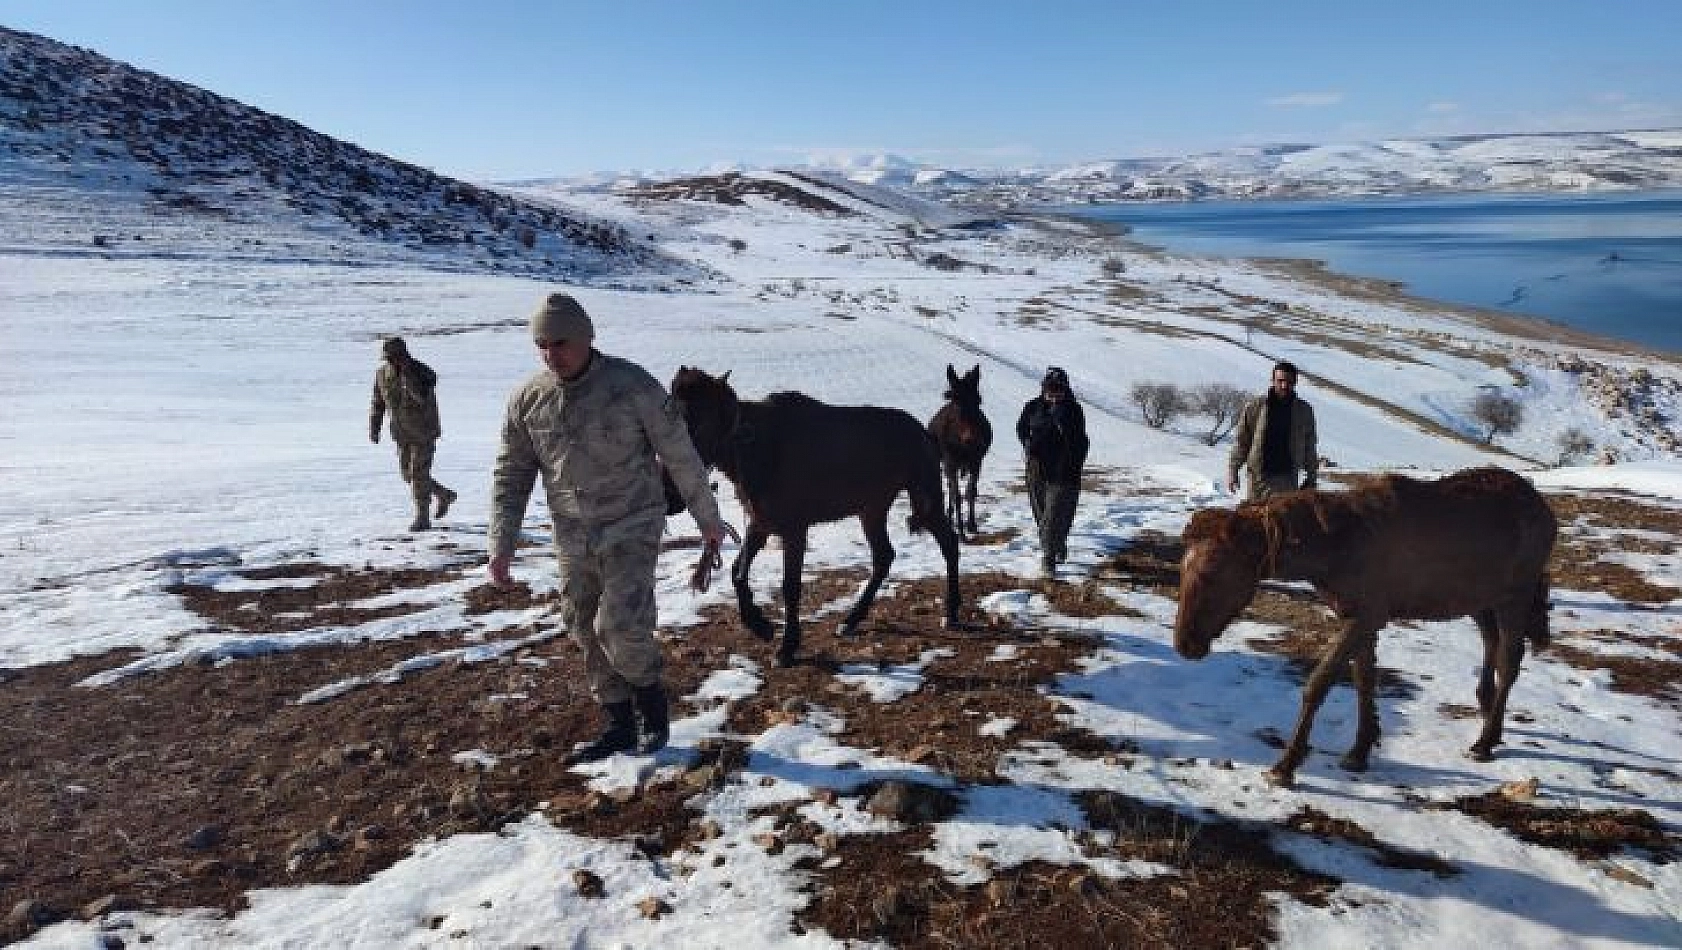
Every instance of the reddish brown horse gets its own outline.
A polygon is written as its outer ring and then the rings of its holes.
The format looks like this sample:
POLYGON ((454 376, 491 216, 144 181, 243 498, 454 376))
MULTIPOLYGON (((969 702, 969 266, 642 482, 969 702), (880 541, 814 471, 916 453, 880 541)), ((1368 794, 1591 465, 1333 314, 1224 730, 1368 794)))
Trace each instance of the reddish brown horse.
POLYGON ((975 501, 981 466, 992 442, 992 428, 981 408, 979 364, 960 377, 949 363, 946 369, 948 388, 944 395, 946 402, 931 419, 928 428, 939 446, 946 483, 947 512, 949 519, 961 535, 976 535, 975 501), (968 479, 964 492, 960 494, 959 477, 968 479), (968 508, 967 522, 962 513, 966 500, 968 508))
POLYGON ((1291 492, 1233 510, 1209 509, 1196 512, 1185 530, 1175 648, 1183 657, 1202 659, 1213 641, 1251 601, 1262 578, 1308 581, 1345 624, 1304 685, 1299 718, 1292 739, 1267 776, 1276 784, 1288 787, 1306 753, 1314 716, 1334 679, 1347 663, 1358 695, 1359 719, 1355 741, 1341 762, 1346 769, 1363 771, 1380 732, 1374 696, 1377 632, 1393 619, 1442 620, 1471 615, 1483 638, 1483 665, 1476 691, 1484 727, 1467 754, 1486 762, 1501 741, 1504 711, 1528 641, 1540 648, 1548 643, 1548 582, 1545 569, 1557 533, 1556 519, 1539 493, 1522 477, 1496 467, 1463 471, 1430 483, 1394 475, 1365 479, 1348 492, 1291 492))
POLYGON ((957 626, 959 541, 943 510, 938 454, 933 439, 913 417, 899 409, 826 405, 800 393, 776 393, 762 401, 741 401, 728 382, 728 372, 717 378, 695 368, 683 367, 675 374, 669 391, 680 405, 696 449, 705 463, 718 468, 731 480, 748 518, 742 547, 731 571, 742 621, 757 637, 773 639, 773 627, 753 599, 748 577, 753 560, 772 534, 782 538, 784 630, 777 656, 779 665, 791 665, 800 645, 799 607, 809 526, 858 516, 871 551, 872 574, 840 627, 842 636, 851 635, 866 615, 895 556, 886 528, 887 513, 902 490, 908 494, 912 509, 908 525, 913 532, 929 529, 939 544, 947 568, 946 625, 957 626))

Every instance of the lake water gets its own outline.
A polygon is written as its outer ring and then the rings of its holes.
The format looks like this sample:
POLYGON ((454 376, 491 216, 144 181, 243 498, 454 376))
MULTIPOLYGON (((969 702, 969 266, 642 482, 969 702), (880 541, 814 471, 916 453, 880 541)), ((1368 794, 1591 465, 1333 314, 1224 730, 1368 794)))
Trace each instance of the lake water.
POLYGON ((1682 191, 1608 194, 1470 195, 1311 200, 1223 201, 1082 206, 1060 210, 1129 226, 1134 239, 1177 251, 1220 256, 1312 258, 1341 273, 1400 281, 1416 296, 1546 318, 1600 335, 1682 354, 1682 191))

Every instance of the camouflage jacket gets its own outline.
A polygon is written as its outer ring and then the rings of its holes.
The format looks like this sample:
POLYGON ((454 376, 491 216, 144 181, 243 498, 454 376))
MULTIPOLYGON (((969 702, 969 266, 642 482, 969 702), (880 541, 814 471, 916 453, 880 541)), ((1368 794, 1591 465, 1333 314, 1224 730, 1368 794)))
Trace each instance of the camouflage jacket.
POLYGON ((536 477, 541 473, 558 548, 581 552, 610 547, 618 537, 659 536, 667 508, 660 472, 663 463, 700 527, 723 527, 704 469, 677 406, 658 382, 642 368, 629 361, 595 352, 585 372, 575 381, 564 381, 548 370, 541 371, 514 392, 508 402, 493 479, 489 553, 493 556, 512 555, 536 477))
MULTIPOLYGON (((1267 395, 1252 398, 1241 412, 1228 462, 1228 478, 1236 478, 1241 467, 1255 477, 1262 471, 1262 456, 1269 416, 1267 395)), ((1289 450, 1293 466, 1308 478, 1315 477, 1318 466, 1317 430, 1313 410, 1307 402, 1299 397, 1293 397, 1290 419, 1289 450)))
POLYGON ((375 374, 370 412, 370 434, 378 434, 384 414, 390 410, 390 437, 397 443, 431 442, 441 437, 441 425, 435 390, 437 375, 425 364, 410 357, 404 359, 401 373, 390 361, 382 362, 375 374))

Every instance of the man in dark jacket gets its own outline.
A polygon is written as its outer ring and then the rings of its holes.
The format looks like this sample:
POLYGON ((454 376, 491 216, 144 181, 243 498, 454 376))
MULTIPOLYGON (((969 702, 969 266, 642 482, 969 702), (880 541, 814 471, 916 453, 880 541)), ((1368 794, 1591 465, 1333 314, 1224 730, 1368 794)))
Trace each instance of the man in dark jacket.
POLYGON ((1055 576, 1056 565, 1067 559, 1066 543, 1078 499, 1083 468, 1089 447, 1081 405, 1073 397, 1065 370, 1051 366, 1042 381, 1042 394, 1026 403, 1015 427, 1026 458, 1028 494, 1041 541, 1042 569, 1047 576, 1055 576))
POLYGON ((1315 488, 1318 463, 1317 428, 1312 407, 1296 393, 1299 372, 1294 364, 1282 360, 1273 369, 1268 393, 1251 400, 1241 412, 1228 465, 1228 490, 1236 494, 1239 487, 1239 474, 1242 469, 1248 477, 1246 500, 1257 501, 1277 492, 1315 488))
POLYGON ((431 475, 435 444, 442 432, 435 391, 437 377, 432 369, 409 354, 401 337, 391 337, 382 344, 383 361, 376 371, 370 408, 369 435, 371 442, 379 442, 383 418, 389 409, 391 437, 397 447, 400 473, 411 489, 416 512, 409 530, 418 531, 430 529, 432 517, 443 518, 458 494, 434 480, 431 475), (436 499, 435 514, 429 514, 429 506, 436 499))

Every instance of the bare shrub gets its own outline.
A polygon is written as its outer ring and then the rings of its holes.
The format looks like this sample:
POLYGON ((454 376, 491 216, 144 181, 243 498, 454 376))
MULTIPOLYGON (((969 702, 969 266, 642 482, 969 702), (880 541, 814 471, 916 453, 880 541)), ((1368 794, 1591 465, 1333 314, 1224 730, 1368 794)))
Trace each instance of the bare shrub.
POLYGON ((742 238, 733 238, 727 243, 732 251, 739 254, 745 251, 747 247, 747 243, 742 238))
POLYGON ((1188 396, 1191 411, 1211 419, 1210 427, 1203 437, 1205 444, 1212 446, 1231 433, 1238 423, 1240 414, 1249 398, 1245 392, 1234 386, 1223 383, 1210 383, 1195 387, 1188 396))
POLYGON ((1152 428, 1160 429, 1188 409, 1188 399, 1180 388, 1170 383, 1139 383, 1134 386, 1130 394, 1140 409, 1146 424, 1152 428))
POLYGON ((1510 434, 1516 431, 1523 421, 1523 409, 1521 404, 1511 396, 1493 392, 1485 392, 1476 397, 1471 404, 1472 417, 1486 430, 1483 438, 1484 444, 1492 444, 1496 436, 1510 434))
POLYGON ((1595 444, 1592 438, 1579 427, 1570 427, 1558 435, 1557 443, 1560 453, 1558 465, 1567 465, 1578 459, 1588 457, 1594 450, 1595 444))
POLYGON ((1113 279, 1118 278, 1126 273, 1126 263, 1121 257, 1111 256, 1102 261, 1100 265, 1100 271, 1105 277, 1113 279))

